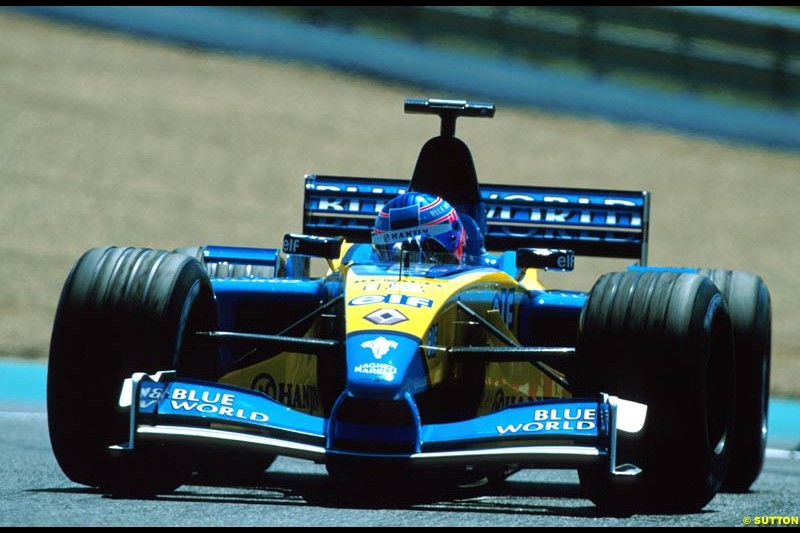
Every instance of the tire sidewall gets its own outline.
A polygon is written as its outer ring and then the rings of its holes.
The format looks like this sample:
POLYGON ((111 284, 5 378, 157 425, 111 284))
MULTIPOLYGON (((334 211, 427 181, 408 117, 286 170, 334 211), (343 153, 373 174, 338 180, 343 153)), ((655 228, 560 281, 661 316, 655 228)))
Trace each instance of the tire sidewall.
POLYGON ((607 509, 644 509, 662 512, 694 512, 705 506, 719 489, 727 467, 728 452, 725 440, 733 421, 732 411, 734 370, 730 322, 724 301, 715 286, 704 276, 686 273, 645 271, 610 273, 601 277, 591 291, 580 320, 578 347, 578 392, 582 395, 604 392, 648 405, 647 419, 643 431, 637 434, 618 433, 618 464, 631 463, 642 468, 643 474, 625 480, 601 471, 586 469, 580 471, 582 483, 595 503, 607 509))
MULTIPOLYGON (((56 458, 65 474, 75 482, 91 486, 119 486, 120 478, 130 477, 135 471, 107 447, 129 440, 128 410, 118 407, 122 381, 134 372, 152 373, 158 370, 180 369, 183 364, 180 355, 187 328, 201 326, 213 330, 217 319, 210 282, 200 263, 184 255, 145 249, 107 247, 90 250, 79 259, 69 273, 60 298, 54 323, 48 367, 48 416, 51 442, 56 458)), ((143 488, 148 486, 148 480, 137 480, 143 488)), ((202 366, 205 372, 211 363, 205 362, 202 366)))

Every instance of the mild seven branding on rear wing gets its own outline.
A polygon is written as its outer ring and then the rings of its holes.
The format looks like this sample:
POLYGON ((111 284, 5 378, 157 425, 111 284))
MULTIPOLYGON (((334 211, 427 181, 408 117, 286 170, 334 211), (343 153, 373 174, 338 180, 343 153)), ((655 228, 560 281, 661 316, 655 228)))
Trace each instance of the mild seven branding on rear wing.
POLYGON ((649 194, 645 192, 592 189, 482 185, 481 194, 486 212, 488 230, 486 237, 486 249, 499 250, 524 247, 545 248, 569 248, 579 255, 638 259, 642 265, 646 263, 649 209, 649 194))
POLYGON ((375 218, 385 204, 393 198, 407 191, 408 185, 407 180, 340 177, 308 175, 305 179, 305 187, 303 229, 304 234, 324 236, 342 236, 351 242, 371 242, 371 233, 375 218))
MULTIPOLYGON (((649 218, 649 193, 642 191, 625 191, 527 186, 481 185, 480 192, 488 230, 485 238, 487 250, 498 251, 527 247, 542 248, 569 248, 579 255, 637 259, 642 265, 646 265, 649 218)), ((343 236, 352 242, 369 242, 374 218, 386 202, 407 190, 408 181, 399 179, 380 179, 308 175, 305 184, 303 233, 327 236, 343 236)))

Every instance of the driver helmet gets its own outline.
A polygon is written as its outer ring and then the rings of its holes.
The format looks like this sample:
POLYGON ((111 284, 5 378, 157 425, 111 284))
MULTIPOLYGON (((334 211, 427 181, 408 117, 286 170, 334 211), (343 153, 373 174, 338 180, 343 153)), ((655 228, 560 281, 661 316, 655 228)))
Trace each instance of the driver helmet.
POLYGON ((395 197, 383 206, 376 219, 372 235, 372 245, 382 260, 389 261, 398 259, 401 250, 408 250, 443 254, 450 259, 446 262, 461 264, 466 240, 466 235, 463 225, 459 219, 455 209, 441 197, 425 193, 415 192, 408 192, 395 197))

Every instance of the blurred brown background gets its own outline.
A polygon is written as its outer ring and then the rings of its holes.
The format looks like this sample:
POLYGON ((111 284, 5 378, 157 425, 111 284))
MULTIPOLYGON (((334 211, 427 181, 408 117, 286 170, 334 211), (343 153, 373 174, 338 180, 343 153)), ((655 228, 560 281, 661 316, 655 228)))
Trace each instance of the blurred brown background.
MULTIPOLYGON (((41 20, 0 11, 0 244, 5 279, 0 284, 0 355, 45 359, 58 295, 71 265, 91 246, 124 245, 170 249, 180 246, 207 243, 277 247, 284 232, 300 230, 303 174, 312 173, 396 177, 409 177, 422 143, 438 133, 438 118, 402 114, 405 97, 453 96, 317 68, 204 53, 41 20)), ((797 207, 800 203, 800 154, 723 144, 701 138, 515 108, 498 101, 494 120, 459 120, 457 133, 471 148, 481 182, 514 183, 651 190, 650 264, 738 269, 759 273, 770 288, 773 304, 773 395, 800 397, 800 291, 797 207)), ((588 289, 600 271, 625 266, 602 261, 579 261, 576 274, 546 277, 552 285, 588 289)))

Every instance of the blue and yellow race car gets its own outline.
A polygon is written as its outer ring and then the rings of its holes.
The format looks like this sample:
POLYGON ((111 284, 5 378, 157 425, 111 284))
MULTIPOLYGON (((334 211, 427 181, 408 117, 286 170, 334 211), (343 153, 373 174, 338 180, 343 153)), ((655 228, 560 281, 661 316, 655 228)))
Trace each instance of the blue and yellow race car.
POLYGON ((498 483, 521 468, 577 468, 586 495, 600 507, 616 511, 690 512, 702 509, 720 489, 746 492, 760 472, 765 452, 771 324, 770 295, 760 276, 742 271, 647 266, 649 199, 648 192, 532 186, 479 185, 469 148, 454 135, 458 117, 493 117, 494 104, 447 99, 407 99, 405 112, 435 114, 441 118, 441 134, 424 143, 411 180, 306 175, 302 233, 287 233, 280 248, 196 246, 169 251, 119 247, 91 248, 75 263, 65 283, 54 322, 48 371, 48 419, 52 446, 60 467, 72 481, 116 494, 150 495, 172 491, 198 473, 217 473, 218 478, 265 470, 278 455, 322 463, 342 483, 369 483, 418 476, 446 482, 487 479, 498 483), (628 269, 602 275, 588 292, 544 287, 539 274, 544 270, 571 272, 577 255, 629 259, 628 269))

